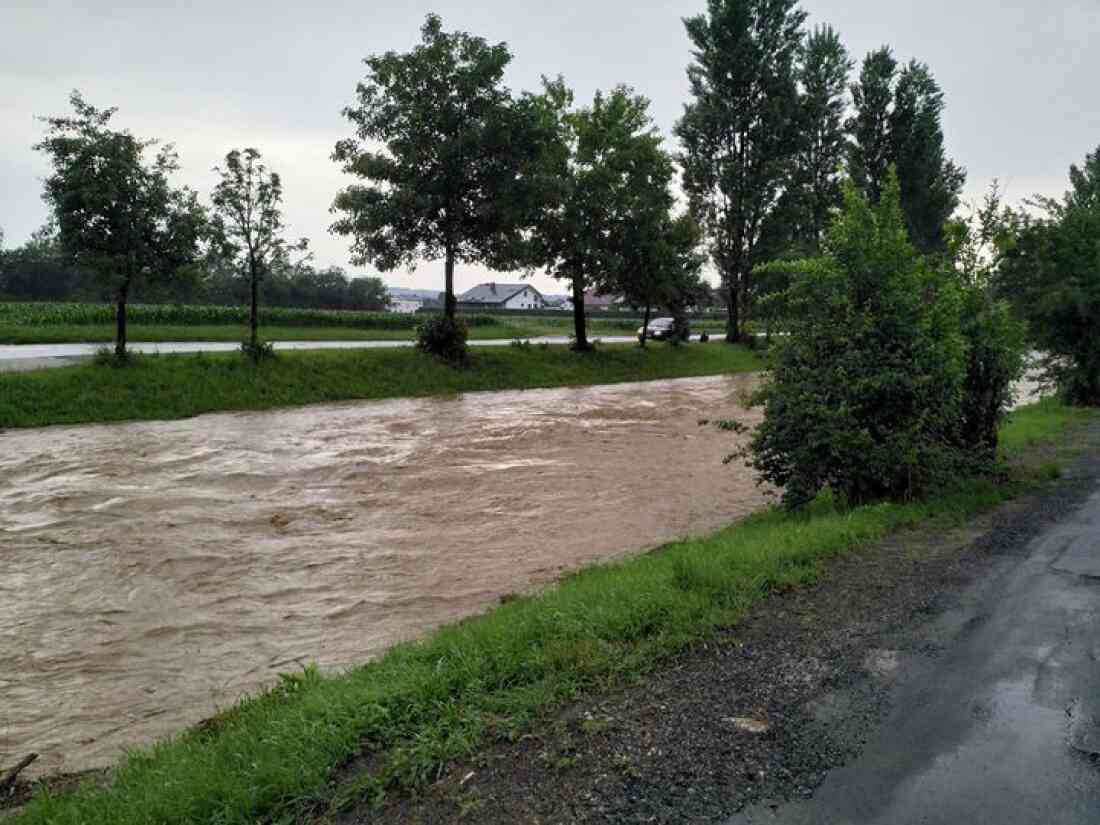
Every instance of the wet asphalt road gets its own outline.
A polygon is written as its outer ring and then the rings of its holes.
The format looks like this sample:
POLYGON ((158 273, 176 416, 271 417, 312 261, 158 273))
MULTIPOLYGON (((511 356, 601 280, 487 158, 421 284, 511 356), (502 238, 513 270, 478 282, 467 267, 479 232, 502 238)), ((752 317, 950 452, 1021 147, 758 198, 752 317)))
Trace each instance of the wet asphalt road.
POLYGON ((904 656, 883 662, 883 674, 893 681, 891 714, 871 736, 859 759, 830 773, 811 799, 778 805, 757 805, 728 820, 727 825, 774 823, 788 825, 1080 825, 1100 823, 1100 491, 1095 491, 1080 509, 1030 542, 1025 556, 1001 560, 989 577, 967 588, 958 607, 932 620, 923 633, 931 647, 941 648, 937 656, 904 656))

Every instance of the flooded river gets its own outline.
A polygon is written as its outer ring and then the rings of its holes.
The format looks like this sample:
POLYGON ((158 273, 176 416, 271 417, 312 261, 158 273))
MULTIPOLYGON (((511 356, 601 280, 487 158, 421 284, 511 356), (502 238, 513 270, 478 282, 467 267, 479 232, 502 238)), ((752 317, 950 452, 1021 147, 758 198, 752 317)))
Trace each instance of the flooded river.
POLYGON ((758 421, 759 411, 745 412, 738 399, 755 378, 738 376, 320 406, 274 412, 208 415, 183 421, 12 431, 0 434, 0 766, 38 750, 37 774, 108 765, 128 747, 177 731, 308 660, 335 669, 365 660, 394 642, 493 604, 503 594, 549 582, 564 571, 719 527, 760 507, 765 498, 745 470, 720 463, 737 437, 699 424, 700 417, 758 421))

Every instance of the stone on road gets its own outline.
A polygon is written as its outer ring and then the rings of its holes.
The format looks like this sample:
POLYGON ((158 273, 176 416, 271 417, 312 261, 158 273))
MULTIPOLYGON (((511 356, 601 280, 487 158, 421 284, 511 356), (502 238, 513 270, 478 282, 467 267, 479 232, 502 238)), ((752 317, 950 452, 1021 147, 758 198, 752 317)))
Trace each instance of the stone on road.
POLYGON ((930 648, 943 648, 936 657, 913 656, 899 667, 892 693, 892 709, 856 760, 828 774, 811 799, 752 806, 728 821, 728 825, 759 823, 851 825, 1079 825, 1100 823, 1100 579, 1100 496, 1097 492, 1072 516, 1045 531, 1030 543, 1023 560, 1010 559, 993 568, 995 574, 966 588, 961 609, 933 619, 924 631, 930 648))

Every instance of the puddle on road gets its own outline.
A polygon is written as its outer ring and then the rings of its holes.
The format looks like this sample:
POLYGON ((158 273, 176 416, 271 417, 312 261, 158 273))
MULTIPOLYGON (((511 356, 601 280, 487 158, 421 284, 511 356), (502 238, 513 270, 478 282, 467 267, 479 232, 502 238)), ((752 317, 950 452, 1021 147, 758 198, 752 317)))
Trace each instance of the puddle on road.
POLYGON ((42 754, 34 772, 74 771, 113 763, 127 746, 145 743, 190 725, 305 661, 335 669, 363 661, 395 642, 492 605, 501 595, 551 581, 564 571, 690 534, 706 533, 758 508, 766 501, 746 470, 720 463, 738 437, 698 424, 700 418, 735 418, 754 425, 760 412, 741 410, 738 398, 757 379, 740 376, 333 405, 260 413, 210 415, 184 421, 15 431, 0 437, 0 765, 34 750, 42 754))

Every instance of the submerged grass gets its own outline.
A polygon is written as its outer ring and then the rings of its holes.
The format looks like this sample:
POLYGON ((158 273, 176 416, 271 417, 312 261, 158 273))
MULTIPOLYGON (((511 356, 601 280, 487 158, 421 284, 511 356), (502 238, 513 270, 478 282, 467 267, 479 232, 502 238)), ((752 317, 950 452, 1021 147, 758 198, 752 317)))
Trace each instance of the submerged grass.
MULTIPOLYGON (((399 645, 377 661, 340 675, 324 675, 311 668, 284 678, 275 689, 245 701, 206 725, 127 757, 104 785, 87 785, 71 795, 52 797, 45 791, 11 821, 20 825, 47 823, 244 823, 258 820, 291 821, 309 808, 331 809, 363 796, 379 801, 393 789, 415 787, 431 780, 448 761, 471 751, 488 736, 516 736, 530 719, 559 703, 645 673, 670 654, 737 622, 751 606, 771 593, 812 582, 824 561, 876 540, 891 531, 935 520, 954 522, 986 510, 1035 481, 1034 473, 1007 479, 972 479, 929 501, 867 506, 840 513, 825 496, 804 514, 767 511, 703 539, 679 542, 630 560, 584 569, 540 594, 515 598, 483 615, 440 629, 424 641, 399 645), (360 753, 371 768, 333 792, 333 771, 360 753)), ((1006 428, 1006 444, 1056 439, 1082 415, 1051 403, 1018 411, 1006 428)))
POLYGON ((237 354, 198 354, 138 356, 126 367, 118 368, 92 363, 20 373, 0 373, 0 428, 147 419, 176 419, 213 411, 254 410, 344 400, 424 396, 476 390, 500 390, 637 381, 760 370, 760 358, 742 347, 713 343, 673 347, 662 344, 643 349, 633 345, 608 345, 590 353, 575 353, 563 345, 472 349, 467 366, 458 369, 412 349, 287 351, 256 365, 237 354))

